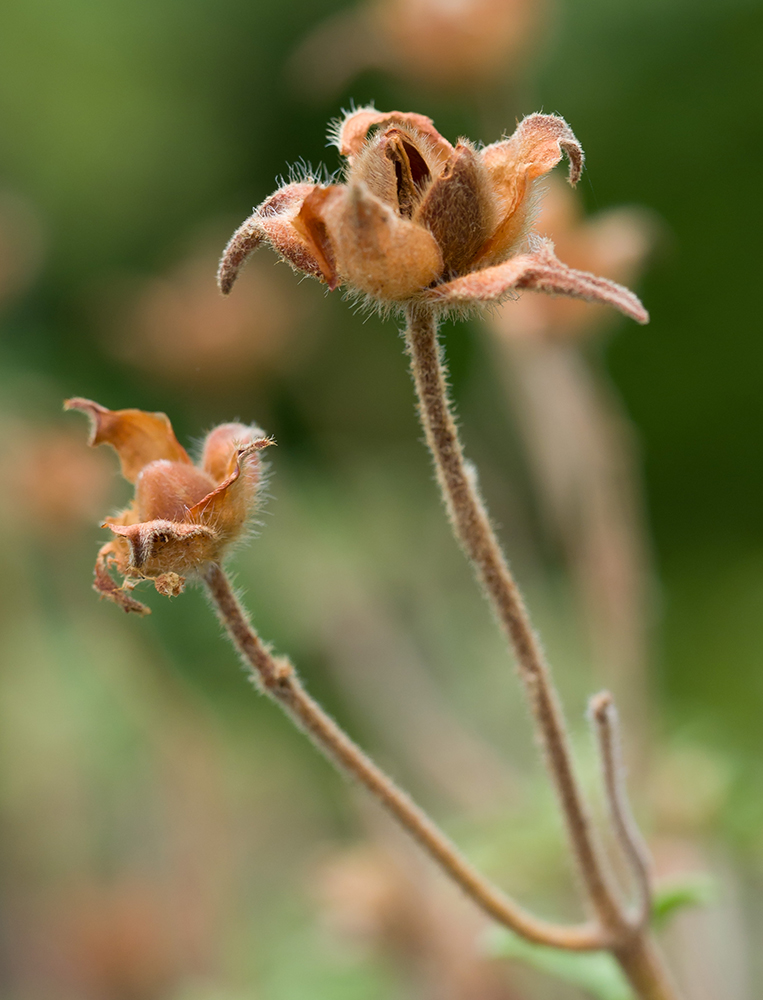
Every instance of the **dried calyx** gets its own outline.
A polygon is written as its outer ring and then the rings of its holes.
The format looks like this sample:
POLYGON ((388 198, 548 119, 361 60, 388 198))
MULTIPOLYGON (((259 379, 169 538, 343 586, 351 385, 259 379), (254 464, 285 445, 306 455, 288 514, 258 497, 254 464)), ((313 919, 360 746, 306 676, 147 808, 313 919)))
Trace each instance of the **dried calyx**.
POLYGON ((118 452, 123 476, 136 487, 133 501, 125 510, 103 522, 115 537, 100 549, 96 562, 94 589, 129 612, 148 613, 148 609, 129 594, 136 582, 151 578, 158 592, 173 597, 182 591, 186 578, 201 575, 209 565, 219 563, 234 543, 245 534, 255 508, 262 470, 259 452, 274 442, 257 427, 234 423, 219 425, 206 436, 199 465, 194 464, 175 436, 167 415, 132 409, 112 411, 91 400, 76 398, 65 401, 65 408, 86 412, 91 422, 90 445, 109 444, 118 452), (112 570, 124 579, 120 585, 112 578, 112 570))
POLYGON ((336 144, 347 162, 346 183, 322 185, 308 180, 287 184, 264 201, 233 235, 222 257, 218 277, 221 290, 228 294, 246 258, 265 241, 295 269, 323 281, 331 290, 341 286, 387 308, 414 304, 444 310, 500 300, 520 288, 608 303, 641 323, 649 317, 636 296, 618 284, 566 266, 555 257, 552 243, 532 233, 534 183, 568 155, 570 183, 575 184, 581 175, 584 157, 581 146, 563 118, 535 113, 523 119, 511 137, 480 149, 462 138, 455 147, 437 131, 428 117, 414 113, 383 113, 366 107, 349 114, 336 130, 336 144))

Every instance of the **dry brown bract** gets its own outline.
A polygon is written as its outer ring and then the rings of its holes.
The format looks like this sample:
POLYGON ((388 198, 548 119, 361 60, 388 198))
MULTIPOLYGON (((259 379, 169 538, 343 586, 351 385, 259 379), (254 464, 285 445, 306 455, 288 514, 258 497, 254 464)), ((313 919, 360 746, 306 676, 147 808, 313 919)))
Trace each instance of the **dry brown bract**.
POLYGON ((65 408, 84 411, 91 420, 91 447, 106 442, 118 452, 123 476, 135 485, 135 498, 129 507, 103 524, 116 536, 100 549, 96 563, 94 589, 129 612, 148 613, 149 609, 128 594, 137 581, 150 578, 159 592, 172 597, 182 592, 186 577, 201 574, 211 563, 219 563, 227 549, 244 534, 253 510, 261 474, 259 451, 273 443, 258 427, 232 423, 220 425, 205 437, 200 465, 194 465, 184 448, 180 445, 165 414, 131 409, 111 411, 93 401, 77 398, 66 401, 65 408), (109 573, 113 568, 125 581, 119 586, 109 573))
POLYGON ((287 184, 266 199, 233 235, 222 257, 218 277, 221 290, 228 294, 245 259, 263 242, 269 243, 293 268, 324 281, 332 290, 342 285, 385 307, 416 303, 443 310, 500 300, 518 288, 608 303, 643 324, 649 317, 637 297, 621 285, 563 265, 555 256, 552 243, 531 234, 534 183, 567 155, 570 165, 569 180, 574 185, 582 174, 583 152, 567 123, 557 116, 534 114, 524 118, 510 138, 478 150, 465 139, 452 146, 424 115, 361 109, 345 117, 335 136, 341 154, 348 159, 346 183, 323 185, 308 181, 287 184))

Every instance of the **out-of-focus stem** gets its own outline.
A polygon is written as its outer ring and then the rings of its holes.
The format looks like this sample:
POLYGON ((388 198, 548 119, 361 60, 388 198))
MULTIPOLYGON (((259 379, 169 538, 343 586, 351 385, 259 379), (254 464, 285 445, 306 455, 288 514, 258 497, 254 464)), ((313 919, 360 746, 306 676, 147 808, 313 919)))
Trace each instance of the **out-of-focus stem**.
POLYGON ((242 657, 259 689, 279 704, 292 721, 308 735, 320 751, 342 771, 361 782, 398 821, 442 869, 492 918, 528 940, 568 950, 596 950, 613 945, 611 935, 594 924, 571 926, 557 925, 538 919, 520 907, 479 873, 435 824, 339 727, 302 687, 291 664, 286 658, 274 656, 256 633, 222 569, 215 564, 209 568, 204 579, 218 615, 229 636, 242 657))
POLYGON ((573 852, 585 888, 600 922, 614 940, 610 948, 642 1000, 674 1000, 676 995, 669 983, 658 954, 646 936, 632 927, 616 890, 596 839, 574 770, 563 716, 551 675, 519 591, 512 576, 472 476, 467 473, 463 451, 449 403, 445 373, 435 314, 428 308, 413 304, 407 308, 406 341, 419 403, 420 416, 454 532, 471 563, 514 650, 518 669, 530 702, 552 780, 559 795, 573 852))
POLYGON ((631 870, 637 889, 637 906, 631 922, 637 928, 645 928, 650 920, 652 897, 651 892, 649 854, 632 814, 625 788, 621 752, 621 745, 617 711, 610 693, 604 690, 592 698, 589 707, 590 716, 597 739, 607 801, 612 825, 621 849, 631 870))
POLYGON ((632 432, 617 396, 605 377, 574 343, 514 337, 502 330, 493 340, 499 369, 527 447, 528 460, 538 488, 538 498, 546 522, 564 548, 576 590, 588 623, 595 663, 628 711, 627 743, 631 765, 644 770, 649 754, 648 669, 648 609, 649 549, 645 536, 636 453, 632 432))

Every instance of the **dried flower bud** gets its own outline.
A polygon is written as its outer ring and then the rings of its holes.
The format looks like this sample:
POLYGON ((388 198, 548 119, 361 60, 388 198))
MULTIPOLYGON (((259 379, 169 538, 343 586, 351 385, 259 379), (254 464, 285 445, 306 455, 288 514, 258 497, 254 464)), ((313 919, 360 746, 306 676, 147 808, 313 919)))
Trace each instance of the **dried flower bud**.
POLYGON ((289 62, 289 74, 306 97, 323 101, 335 97, 360 72, 370 68, 381 69, 433 89, 457 91, 474 90, 516 77, 527 63, 546 20, 547 0, 362 0, 357 5, 342 10, 322 22, 301 42, 289 62))
POLYGON ((141 371, 154 383, 192 387, 196 395, 229 397, 240 385, 265 382, 275 371, 292 367, 303 355, 313 325, 303 322, 313 289, 294 289, 289 276, 263 258, 246 269, 234 303, 222 300, 209 274, 217 259, 217 248, 210 254, 205 243, 197 250, 164 273, 145 278, 117 277, 93 293, 92 301, 97 322, 103 333, 103 346, 111 355, 141 371))
POLYGON ((175 437, 169 420, 163 413, 149 413, 134 409, 111 411, 90 400, 78 398, 67 400, 64 408, 84 411, 91 420, 90 445, 108 443, 118 452, 124 477, 135 484, 135 496, 131 505, 115 517, 108 517, 104 525, 116 536, 99 551, 95 571, 95 590, 126 610, 145 614, 149 610, 127 593, 139 579, 151 579, 159 593, 174 597, 182 591, 186 577, 200 574, 210 563, 219 563, 231 545, 243 536, 254 509, 262 471, 258 452, 273 443, 259 428, 235 423, 218 426, 205 439, 200 467, 195 465, 175 437), (111 576, 112 569, 125 579, 121 586, 111 576))
POLYGON ((318 278, 332 289, 342 286, 386 309, 416 303, 445 310, 501 300, 520 288, 610 304, 641 323, 649 317, 634 293, 610 281, 568 267, 556 259, 551 242, 530 233, 532 189, 566 154, 570 163, 569 179, 573 186, 582 175, 583 150, 566 122, 557 116, 536 114, 524 118, 511 137, 479 150, 463 139, 454 148, 424 115, 362 108, 347 116, 335 131, 335 142, 348 163, 345 183, 326 186, 309 181, 288 184, 264 201, 231 238, 221 260, 218 278, 222 292, 228 294, 247 256, 266 241, 296 270, 318 278))

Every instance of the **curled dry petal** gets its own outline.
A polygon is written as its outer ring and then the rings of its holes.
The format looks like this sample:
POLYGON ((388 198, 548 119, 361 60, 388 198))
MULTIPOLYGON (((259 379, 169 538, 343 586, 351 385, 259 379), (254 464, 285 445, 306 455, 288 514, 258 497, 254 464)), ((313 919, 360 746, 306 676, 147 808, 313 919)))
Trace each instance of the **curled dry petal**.
POLYGON ((641 324, 648 323, 649 316, 637 296, 626 288, 616 283, 589 273, 569 268, 557 259, 550 241, 544 240, 535 252, 515 256, 504 263, 465 275, 429 290, 424 296, 425 300, 455 305, 499 300, 511 291, 524 289, 551 294, 559 294, 612 306, 641 324))
POLYGON ((224 295, 229 293, 243 264, 250 254, 266 240, 293 268, 323 280, 327 280, 322 266, 320 253, 309 233, 302 227, 302 232, 294 225, 307 198, 319 186, 312 183, 292 183, 284 186, 264 201, 231 237, 222 255, 218 270, 218 284, 224 295))
POLYGON ((486 147, 482 153, 482 158, 497 205, 497 210, 500 221, 496 230, 477 255, 475 263, 483 265, 497 263, 509 254, 525 234, 529 221, 529 191, 533 182, 553 169, 566 153, 570 162, 569 179, 571 184, 576 184, 580 177, 584 161, 583 150, 569 126, 561 117, 551 115, 533 114, 524 118, 510 138, 486 147))
POLYGON ((228 295, 236 279, 241 268, 250 255, 261 245, 265 237, 260 219, 256 211, 233 234, 224 250, 219 264, 217 277, 218 285, 223 294, 228 295))
POLYGON ((131 597, 124 585, 118 585, 111 575, 110 569, 113 565, 120 573, 119 565, 122 561, 118 557, 120 539, 116 539, 102 547, 99 551, 94 570, 94 579, 93 588, 100 596, 109 600, 121 607, 127 613, 131 612, 146 615, 151 613, 150 608, 131 597))
POLYGON ((90 400, 79 398, 73 398, 66 401, 63 407, 67 410, 75 409, 86 413, 91 423, 90 445, 95 446, 101 443, 108 443, 118 452, 123 476, 130 482, 134 482, 141 470, 151 462, 162 459, 191 465, 190 457, 176 439, 169 420, 164 413, 151 413, 135 409, 112 411, 90 400))
POLYGON ((429 117, 416 113, 380 112, 373 108, 360 108, 346 116, 336 129, 335 141, 341 155, 347 157, 351 166, 354 159, 365 145, 369 131, 375 127, 401 124, 409 126, 425 136, 444 160, 453 152, 453 147, 437 130, 429 117))

